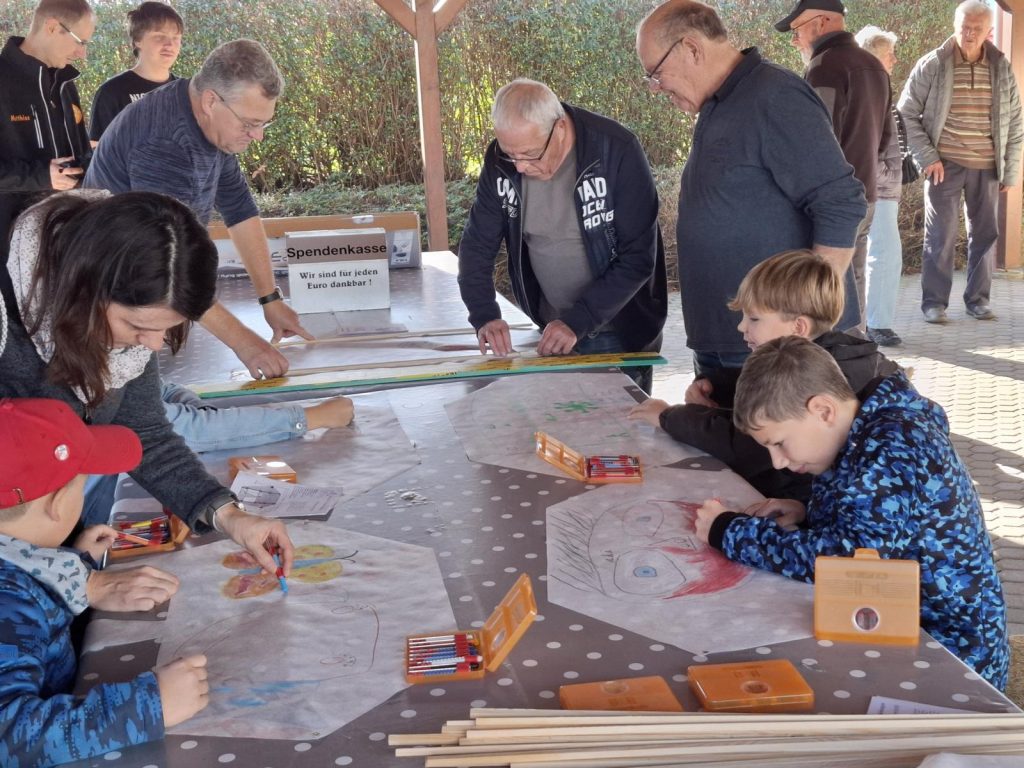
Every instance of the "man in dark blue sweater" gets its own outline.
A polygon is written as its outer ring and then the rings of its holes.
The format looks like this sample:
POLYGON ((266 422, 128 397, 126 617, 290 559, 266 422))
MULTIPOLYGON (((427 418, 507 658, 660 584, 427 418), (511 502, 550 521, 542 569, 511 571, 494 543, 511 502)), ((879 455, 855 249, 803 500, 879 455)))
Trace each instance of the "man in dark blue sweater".
MULTIPOLYGON (((220 45, 208 56, 194 79, 176 80, 124 109, 110 124, 96 150, 83 186, 116 192, 151 191, 169 195, 188 205, 204 225, 217 208, 247 269, 268 325, 274 330, 273 342, 293 333, 312 338, 302 327, 296 314, 284 301, 274 282, 268 246, 259 213, 236 157, 255 140, 261 140, 272 119, 284 81, 268 52, 257 41, 237 40, 220 45)), ((281 376, 287 371, 288 361, 280 352, 248 328, 217 302, 203 318, 203 325, 229 346, 255 378, 281 376)))
POLYGON ((825 257, 846 279, 847 303, 856 307, 855 287, 848 271, 857 229, 866 213, 863 185, 856 179, 835 138, 827 111, 811 87, 791 72, 762 59, 756 48, 740 51, 730 44, 723 24, 712 8, 692 0, 668 0, 645 17, 637 33, 637 52, 652 91, 663 93, 681 110, 699 116, 681 182, 677 236, 681 296, 688 345, 693 349, 699 374, 723 367, 740 367, 749 350, 736 328, 737 318, 727 307, 743 276, 758 262, 783 250, 809 248, 825 257))

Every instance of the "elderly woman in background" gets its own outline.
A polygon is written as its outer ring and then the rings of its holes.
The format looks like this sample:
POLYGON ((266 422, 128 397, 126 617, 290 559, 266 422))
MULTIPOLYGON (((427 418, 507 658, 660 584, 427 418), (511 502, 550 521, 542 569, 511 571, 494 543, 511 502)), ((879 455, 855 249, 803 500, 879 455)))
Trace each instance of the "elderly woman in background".
MULTIPOLYGON (((893 329, 896 303, 902 269, 902 247, 898 224, 898 211, 901 194, 903 156, 907 152, 906 129, 893 100, 892 112, 896 127, 889 145, 880 158, 877 175, 877 200, 874 218, 870 228, 866 273, 866 320, 868 337, 881 346, 897 346, 903 342, 893 329)), ((897 59, 895 53, 897 36, 876 26, 869 25, 860 30, 855 37, 860 46, 878 58, 890 76, 897 59)))

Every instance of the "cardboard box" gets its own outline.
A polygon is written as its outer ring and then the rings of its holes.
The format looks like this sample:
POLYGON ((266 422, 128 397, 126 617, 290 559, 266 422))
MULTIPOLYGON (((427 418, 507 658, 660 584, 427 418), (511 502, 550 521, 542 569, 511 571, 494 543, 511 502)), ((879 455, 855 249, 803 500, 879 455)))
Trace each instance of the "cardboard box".
MULTIPOLYGON (((369 227, 385 229, 389 268, 420 268, 422 263, 419 213, 408 212, 378 213, 351 216, 335 215, 271 218, 261 219, 267 236, 274 268, 283 270, 287 268, 285 236, 289 232, 360 229, 369 227)), ((243 269, 243 264, 230 238, 226 227, 221 223, 210 224, 208 230, 217 247, 220 259, 219 263, 220 269, 243 269)))
POLYGON ((289 278, 289 296, 292 307, 299 313, 329 312, 386 308, 390 306, 389 280, 386 237, 383 228, 353 230, 334 230, 288 233, 285 238, 289 278))

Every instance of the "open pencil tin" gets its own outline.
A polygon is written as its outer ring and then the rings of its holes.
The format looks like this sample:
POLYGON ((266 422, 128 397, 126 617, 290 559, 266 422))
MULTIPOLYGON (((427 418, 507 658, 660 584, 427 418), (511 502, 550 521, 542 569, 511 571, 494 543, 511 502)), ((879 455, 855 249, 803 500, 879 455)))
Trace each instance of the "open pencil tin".
POLYGON ((410 636, 406 638, 405 657, 406 681, 411 684, 478 679, 498 668, 529 627, 538 613, 531 581, 527 574, 522 574, 479 630, 457 630, 446 634, 436 633, 410 636))

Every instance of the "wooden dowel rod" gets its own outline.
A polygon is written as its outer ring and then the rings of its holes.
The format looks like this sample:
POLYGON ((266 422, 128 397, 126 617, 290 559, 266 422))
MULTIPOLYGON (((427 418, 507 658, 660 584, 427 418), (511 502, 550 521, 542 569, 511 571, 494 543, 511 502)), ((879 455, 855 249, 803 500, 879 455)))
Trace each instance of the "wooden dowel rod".
MULTIPOLYGON (((489 766, 519 766, 561 760, 567 764, 591 767, 595 761, 612 758, 673 758, 685 763, 689 759, 726 758, 763 757, 767 744, 755 743, 728 743, 705 746, 657 746, 626 748, 615 747, 574 750, 570 753, 551 751, 497 755, 443 756, 426 759, 427 768, 483 768, 489 766)), ((888 751, 920 751, 924 754, 943 751, 998 746, 1011 747, 1024 753, 1024 734, 983 732, 969 735, 930 734, 926 736, 890 737, 883 739, 837 739, 801 741, 786 740, 770 745, 770 752, 777 756, 828 755, 857 752, 861 754, 874 753, 881 755, 888 751)))
MULTIPOLYGON (((413 330, 358 334, 345 334, 332 337, 318 338, 310 340, 301 339, 278 342, 275 346, 281 348, 297 346, 321 344, 386 340, 404 338, 418 338, 457 335, 469 335, 476 336, 476 331, 471 327, 464 328, 432 329, 419 331, 413 330)), ((530 330, 536 327, 531 323, 509 324, 509 330, 530 330)))
POLYGON ((619 711, 587 713, 583 711, 539 710, 508 710, 508 715, 494 715, 498 710, 472 710, 471 715, 476 728, 493 728, 537 727, 538 720, 555 719, 560 724, 593 724, 612 725, 638 723, 669 724, 694 721, 741 722, 757 721, 762 722, 782 721, 791 722, 834 722, 882 719, 889 721, 935 721, 939 722, 967 718, 995 718, 1016 719, 1024 723, 1024 713, 990 713, 911 715, 867 715, 861 714, 839 715, 809 714, 764 714, 742 713, 734 714, 699 712, 671 714, 664 714, 641 712, 631 714, 619 711))
POLYGON ((1021 723, 1017 721, 991 721, 984 718, 975 722, 949 721, 939 724, 920 723, 911 725, 903 721, 887 722, 883 719, 872 719, 861 722, 848 721, 844 722, 761 723, 756 721, 725 723, 700 722, 670 725, 558 726, 538 728, 471 730, 466 733, 462 743, 511 743, 550 740, 564 740, 568 741, 614 739, 647 736, 654 738, 688 738, 698 734, 701 738, 763 737, 850 736, 916 732, 939 732, 997 730, 1021 731, 1021 723))
POLYGON ((454 733, 422 734, 392 734, 388 736, 388 742, 389 746, 400 747, 412 746, 423 747, 453 745, 457 745, 463 733, 454 733))

